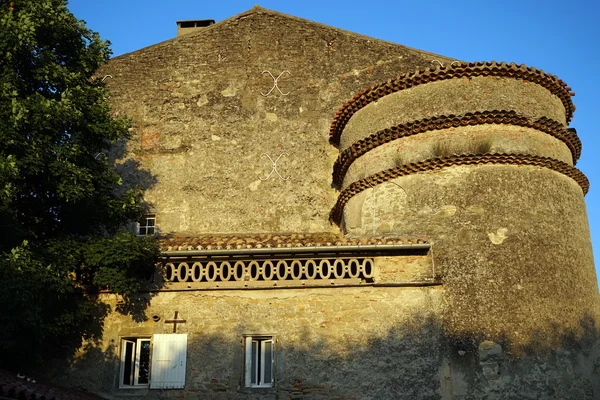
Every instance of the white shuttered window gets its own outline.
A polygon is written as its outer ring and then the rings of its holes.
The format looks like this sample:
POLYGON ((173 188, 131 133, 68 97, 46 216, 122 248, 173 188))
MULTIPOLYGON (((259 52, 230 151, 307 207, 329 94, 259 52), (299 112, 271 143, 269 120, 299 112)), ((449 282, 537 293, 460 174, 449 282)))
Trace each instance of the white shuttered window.
POLYGON ((153 340, 152 363, 150 373, 150 389, 175 389, 184 388, 185 384, 186 361, 187 345, 187 334, 154 334, 153 340))

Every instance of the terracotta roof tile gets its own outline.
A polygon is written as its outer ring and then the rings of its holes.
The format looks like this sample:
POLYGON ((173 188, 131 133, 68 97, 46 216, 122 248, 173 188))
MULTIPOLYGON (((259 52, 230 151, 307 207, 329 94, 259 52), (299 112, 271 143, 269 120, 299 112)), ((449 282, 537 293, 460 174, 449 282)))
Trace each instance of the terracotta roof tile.
POLYGON ((316 247, 339 246, 370 245, 385 244, 393 245, 404 244, 425 244, 430 242, 426 236, 419 235, 389 236, 357 237, 346 237, 339 234, 323 232, 324 233, 297 233, 237 234, 159 237, 160 248, 165 251, 206 250, 237 249, 272 248, 293 247, 316 247))

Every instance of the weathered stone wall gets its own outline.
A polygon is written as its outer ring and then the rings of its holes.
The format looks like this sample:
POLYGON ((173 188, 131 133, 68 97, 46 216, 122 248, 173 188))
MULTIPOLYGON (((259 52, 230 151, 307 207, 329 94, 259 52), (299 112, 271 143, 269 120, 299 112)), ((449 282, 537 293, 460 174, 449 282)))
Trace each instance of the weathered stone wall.
MULTIPOLYGON (((598 380, 600 306, 582 187, 564 174, 546 168, 500 164, 494 165, 449 165, 377 183, 350 198, 344 207, 343 222, 346 233, 353 235, 387 235, 426 234, 433 240, 435 267, 444 285, 442 326, 447 349, 441 393, 443 398, 463 399, 554 398, 600 398, 598 380), (565 367, 569 371, 565 380, 558 379, 565 367)), ((544 117, 566 124, 565 108, 558 97, 542 87, 529 82, 492 77, 478 77, 470 79, 448 79, 389 94, 355 112, 345 127, 340 138, 340 150, 344 149, 380 130, 434 116, 499 110, 513 112, 532 121, 544 117)), ((343 178, 342 190, 351 188, 351 184, 387 169, 457 154, 525 154, 556 159, 572 165, 575 157, 566 141, 536 129, 506 124, 491 124, 479 119, 470 126, 439 128, 394 139, 358 155, 343 178)))
POLYGON ((313 232, 338 230, 328 222, 328 213, 335 202, 336 192, 331 187, 331 167, 337 155, 336 149, 329 144, 327 132, 333 115, 340 105, 360 89, 402 73, 429 66, 434 58, 446 62, 445 58, 303 20, 257 9, 250 12, 168 41, 113 59, 100 74, 109 74, 114 78, 106 79, 115 113, 132 118, 134 125, 133 137, 120 161, 124 166, 131 158, 154 177, 149 180, 139 176, 130 176, 128 167, 121 168, 127 184, 142 183, 149 187, 144 196, 155 212, 161 233, 189 234, 227 232, 313 232), (286 181, 282 180, 274 173, 265 181, 273 166, 263 153, 275 160, 286 151, 277 164, 277 170, 286 181), (274 88, 274 79, 264 71, 268 71, 276 78, 283 73, 274 88))
POLYGON ((346 226, 350 233, 369 235, 387 233, 403 234, 426 231, 434 241, 434 258, 437 271, 442 275, 448 307, 448 329, 458 335, 488 336, 497 340, 503 338, 514 345, 527 345, 535 333, 544 332, 550 342, 555 327, 579 332, 580 322, 587 314, 598 320, 598 300, 588 228, 581 188, 569 178, 555 172, 533 167, 501 166, 462 167, 457 165, 434 173, 416 174, 377 186, 352 198, 346 207, 346 226), (490 196, 492 192, 502 193, 501 198, 490 196))
MULTIPOLYGON (((419 257, 379 257, 373 286, 270 289, 188 290, 186 283, 171 284, 152 294, 146 315, 160 315, 158 323, 113 312, 105 322, 103 341, 85 346, 63 379, 112 398, 319 399, 600 399, 599 301, 582 189, 573 179, 547 168, 511 165, 450 166, 377 184, 352 197, 344 206, 343 229, 350 235, 428 235, 434 243, 432 264, 419 257), (120 338, 172 332, 172 325, 164 323, 176 310, 187 322, 178 326, 179 333, 188 333, 187 377, 185 390, 118 389, 120 338), (274 334, 276 342, 276 384, 274 390, 248 391, 242 387, 243 334, 274 334), (435 276, 435 287, 424 283, 435 276)), ((133 140, 116 156, 128 185, 142 184, 163 235, 185 235, 255 232, 337 232, 327 219, 339 193, 332 188, 331 169, 339 153, 326 135, 334 112, 359 90, 432 64, 433 58, 447 64, 448 59, 257 8, 213 26, 113 59, 99 75, 106 74, 115 113, 133 118, 133 140), (134 177, 127 167, 136 162, 147 172, 134 177), (283 180, 273 171, 271 162, 286 152, 275 165, 283 180)), ((382 97, 357 111, 345 127, 340 143, 341 151, 381 129, 435 116, 498 110, 512 111, 533 121, 545 116, 566 127, 571 109, 563 98, 532 81, 487 75, 418 84, 382 97)), ((572 145, 535 127, 478 122, 471 126, 445 127, 389 141, 357 157, 346 174, 341 190, 375 172, 436 157, 440 151, 468 153, 487 140, 487 152, 551 157, 572 166, 576 160, 572 145), (434 149, 441 141, 448 144, 448 150, 434 149)), ((117 300, 107 295, 106 302, 116 309, 117 300)))
MULTIPOLYGON (((438 287, 389 287, 288 289, 284 290, 188 291, 162 292, 153 298, 147 315, 160 315, 161 321, 134 322, 130 317, 114 313, 106 320, 104 342, 83 349, 68 373, 56 376, 55 380, 99 393, 105 398, 248 399, 445 399, 546 399, 587 400, 597 399, 600 388, 600 345, 594 343, 595 328, 590 319, 582 320, 582 331, 576 334, 556 328, 554 333, 563 346, 548 348, 544 332, 538 332, 525 353, 514 354, 504 341, 476 340, 470 335, 451 335, 444 327, 444 288, 438 287), (120 342, 121 337, 150 336, 155 333, 171 333, 173 325, 164 323, 176 312, 187 322, 178 324, 177 333, 188 333, 186 387, 181 390, 118 389, 120 342), (275 336, 275 388, 266 390, 243 389, 243 349, 242 338, 243 334, 266 334, 275 336)), ((115 308, 117 300, 110 295, 105 301, 115 308)), ((462 310, 467 317, 474 310, 462 310)))
MULTIPOLYGON (((267 398, 290 399, 318 399, 341 398, 379 399, 386 398, 411 399, 439 399, 440 378, 438 369, 441 358, 441 330, 436 316, 439 311, 442 291, 439 287, 417 288, 366 287, 362 288, 164 292, 153 298, 147 315, 160 315, 161 321, 136 323, 128 316, 113 314, 105 321, 105 334, 102 345, 81 353, 69 375, 69 383, 78 385, 108 397, 127 396, 133 398, 237 399, 267 398), (173 324, 165 324, 164 320, 172 318, 175 310, 187 323, 177 325, 177 333, 188 333, 188 351, 185 390, 118 389, 119 355, 118 343, 121 337, 172 332, 173 324), (245 390, 242 379, 243 357, 242 334, 260 334, 275 336, 275 388, 271 390, 245 390)), ((115 305, 115 299, 109 299, 110 304, 115 305)))

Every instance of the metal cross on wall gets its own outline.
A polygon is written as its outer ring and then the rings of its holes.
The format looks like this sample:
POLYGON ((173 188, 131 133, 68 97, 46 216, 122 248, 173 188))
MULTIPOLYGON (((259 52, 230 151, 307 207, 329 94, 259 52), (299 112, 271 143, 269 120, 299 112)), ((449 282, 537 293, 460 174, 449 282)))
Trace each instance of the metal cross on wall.
POLYGON ((281 95, 285 96, 289 94, 289 92, 284 94, 278 86, 278 81, 282 76, 285 73, 290 74, 290 72, 286 70, 281 72, 276 79, 271 72, 267 70, 266 70, 261 73, 263 74, 267 73, 268 74, 272 77, 273 81, 274 81, 273 86, 266 94, 261 92, 261 95, 265 97, 269 96, 274 89, 277 89, 281 95))
POLYGON ((165 320, 165 323, 173 323, 173 333, 176 333, 177 323, 186 323, 186 320, 182 319, 178 319, 178 311, 175 311, 174 318, 174 319, 169 320, 165 320))
POLYGON ((272 165, 271 164, 272 169, 271 171, 266 178, 259 177, 260 180, 267 180, 271 177, 273 173, 276 173, 279 177, 280 179, 285 181, 289 180, 289 177, 285 178, 277 171, 277 163, 279 160, 283 155, 288 156, 290 155, 286 152, 282 152, 279 156, 275 161, 266 153, 262 153, 260 157, 265 156, 270 160, 272 165))

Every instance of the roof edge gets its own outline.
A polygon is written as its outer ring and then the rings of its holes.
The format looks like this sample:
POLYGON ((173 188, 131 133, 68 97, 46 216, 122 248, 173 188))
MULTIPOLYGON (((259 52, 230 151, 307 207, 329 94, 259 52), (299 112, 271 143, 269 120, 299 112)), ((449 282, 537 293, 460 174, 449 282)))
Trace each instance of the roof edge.
POLYGON ((428 56, 440 58, 446 61, 456 60, 450 57, 415 48, 355 32, 323 23, 265 8, 256 5, 250 9, 217 22, 202 29, 196 32, 191 32, 183 36, 176 36, 154 44, 126 53, 110 58, 113 60, 150 48, 163 45, 170 42, 181 39, 183 37, 188 38, 204 34, 224 24, 249 17, 256 14, 264 14, 286 18, 301 22, 319 26, 324 28, 333 29, 345 34, 395 46, 399 46, 428 56))

